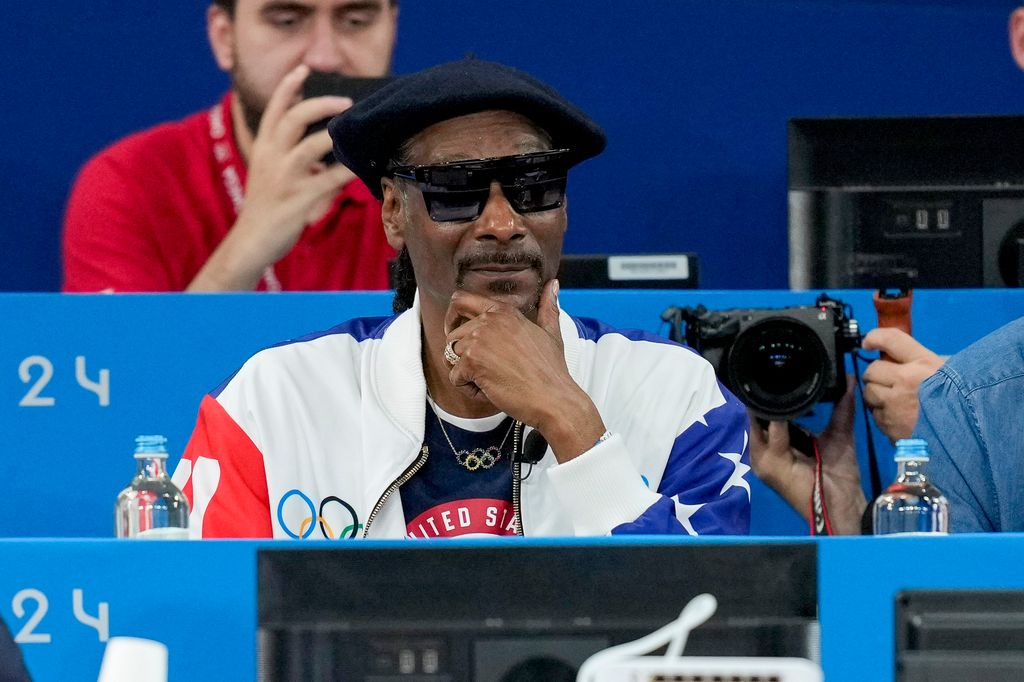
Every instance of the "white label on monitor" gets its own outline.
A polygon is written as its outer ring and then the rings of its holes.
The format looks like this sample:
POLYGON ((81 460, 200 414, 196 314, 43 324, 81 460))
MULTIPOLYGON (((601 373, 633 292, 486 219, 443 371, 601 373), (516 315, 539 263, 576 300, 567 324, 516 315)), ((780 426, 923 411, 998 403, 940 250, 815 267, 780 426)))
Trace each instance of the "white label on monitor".
POLYGON ((608 276, 610 280, 658 280, 689 279, 688 258, 684 255, 635 255, 633 256, 609 256, 608 261, 608 276))

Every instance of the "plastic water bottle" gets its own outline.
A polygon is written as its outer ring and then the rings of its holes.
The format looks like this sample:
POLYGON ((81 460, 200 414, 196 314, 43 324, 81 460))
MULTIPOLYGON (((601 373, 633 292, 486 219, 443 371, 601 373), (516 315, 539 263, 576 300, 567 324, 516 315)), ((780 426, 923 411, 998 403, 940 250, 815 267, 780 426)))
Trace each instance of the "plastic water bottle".
POLYGON ((924 470, 929 458, 926 441, 919 439, 903 439, 897 441, 894 458, 898 467, 897 478, 873 504, 873 534, 878 535, 902 533, 927 534, 949 532, 949 507, 947 499, 926 477, 924 470))
POLYGON ((189 506, 187 499, 167 474, 166 461, 168 456, 165 436, 154 435, 150 436, 138 436, 135 441, 136 474, 130 483, 117 497, 115 508, 115 531, 118 538, 184 539, 188 537, 189 506))

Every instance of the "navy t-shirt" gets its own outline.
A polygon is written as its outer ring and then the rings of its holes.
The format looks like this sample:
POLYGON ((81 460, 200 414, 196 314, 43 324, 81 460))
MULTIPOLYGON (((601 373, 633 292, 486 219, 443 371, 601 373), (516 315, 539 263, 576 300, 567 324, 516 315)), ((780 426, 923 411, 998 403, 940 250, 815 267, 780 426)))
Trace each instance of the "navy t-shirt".
POLYGON ((428 400, 424 440, 429 452, 425 466, 400 488, 408 536, 417 538, 448 537, 471 535, 517 535, 517 529, 512 501, 512 455, 514 435, 510 431, 514 420, 503 413, 480 419, 466 419, 450 415, 428 400), (439 424, 439 419, 444 420, 444 429, 456 449, 470 451, 476 448, 486 448, 504 443, 500 456, 490 468, 479 467, 472 472, 459 463, 439 424))

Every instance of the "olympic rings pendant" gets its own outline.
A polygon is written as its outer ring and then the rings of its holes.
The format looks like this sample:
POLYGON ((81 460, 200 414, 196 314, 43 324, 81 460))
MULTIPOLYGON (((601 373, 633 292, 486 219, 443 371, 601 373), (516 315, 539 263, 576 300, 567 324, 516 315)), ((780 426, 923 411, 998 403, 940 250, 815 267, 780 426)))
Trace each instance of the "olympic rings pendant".
POLYGON ((491 469, 497 461, 501 459, 502 454, 500 448, 496 446, 491 446, 485 449, 483 448, 475 448, 472 450, 458 450, 456 458, 457 462, 469 471, 475 471, 479 469, 491 469))

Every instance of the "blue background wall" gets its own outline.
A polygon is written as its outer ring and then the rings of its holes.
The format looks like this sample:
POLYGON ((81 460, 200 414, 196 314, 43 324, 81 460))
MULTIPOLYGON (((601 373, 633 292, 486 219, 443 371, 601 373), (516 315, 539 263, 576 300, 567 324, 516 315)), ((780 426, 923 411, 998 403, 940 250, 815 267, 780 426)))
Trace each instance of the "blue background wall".
MULTIPOLYGON (((405 1, 394 68, 399 74, 471 53, 527 69, 556 86, 605 125, 611 141, 607 153, 581 167, 573 176, 568 252, 696 251, 702 259, 702 285, 711 288, 786 287, 786 122, 789 117, 886 114, 1017 113, 1024 111, 1024 78, 1008 55, 1006 26, 1011 0, 651 0, 640 4, 609 0, 520 0, 511 3, 488 0, 405 1)), ((227 78, 216 69, 205 41, 203 0, 55 0, 45 3, 6 3, 0 36, 0 179, 0 291, 53 290, 59 287, 59 234, 63 204, 77 168, 93 153, 124 134, 210 105, 227 86, 227 78)))

